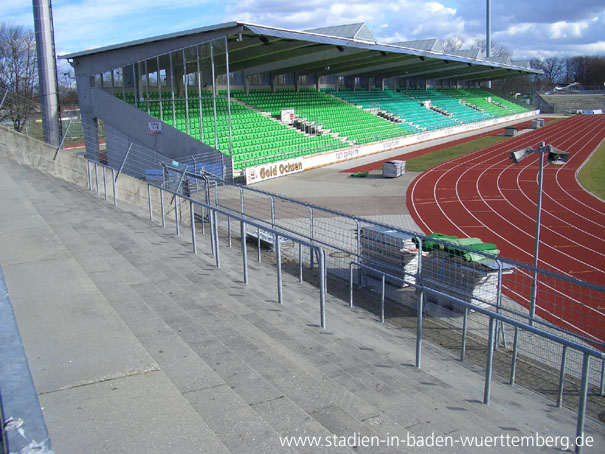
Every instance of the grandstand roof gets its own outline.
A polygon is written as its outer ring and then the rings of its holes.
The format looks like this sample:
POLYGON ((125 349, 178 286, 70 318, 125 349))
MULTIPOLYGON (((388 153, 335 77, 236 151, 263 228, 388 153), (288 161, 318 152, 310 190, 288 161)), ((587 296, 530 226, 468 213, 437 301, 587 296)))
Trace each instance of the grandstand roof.
POLYGON ((269 72, 276 74, 290 73, 324 75, 344 75, 390 77, 398 76, 425 79, 491 80, 541 71, 516 65, 509 59, 505 61, 489 60, 445 53, 431 40, 388 44, 378 43, 365 24, 355 24, 300 31, 241 22, 230 22, 220 24, 69 54, 60 57, 71 59, 89 61, 91 74, 192 45, 211 39, 226 37, 229 43, 229 63, 231 72, 242 71, 246 74, 269 72))

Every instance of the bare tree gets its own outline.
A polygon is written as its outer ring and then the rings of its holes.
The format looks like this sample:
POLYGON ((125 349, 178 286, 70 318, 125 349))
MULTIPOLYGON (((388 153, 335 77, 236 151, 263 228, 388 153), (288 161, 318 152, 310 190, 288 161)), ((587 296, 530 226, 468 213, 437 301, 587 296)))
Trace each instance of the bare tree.
MULTIPOLYGON (((492 40, 491 45, 491 50, 490 54, 492 57, 509 56, 511 55, 506 47, 492 40)), ((480 49, 485 52, 486 50, 486 39, 477 39, 474 43, 474 47, 480 49)))
POLYGON ((465 40, 463 37, 454 35, 449 37, 448 37, 444 44, 444 52, 449 53, 459 50, 464 44, 465 40))
POLYGON ((8 92, 0 116, 0 121, 10 117, 15 130, 21 131, 25 125, 32 111, 34 103, 32 102, 37 80, 37 62, 35 37, 33 31, 20 26, 8 25, 1 22, 0 27, 0 88, 4 93, 8 92))

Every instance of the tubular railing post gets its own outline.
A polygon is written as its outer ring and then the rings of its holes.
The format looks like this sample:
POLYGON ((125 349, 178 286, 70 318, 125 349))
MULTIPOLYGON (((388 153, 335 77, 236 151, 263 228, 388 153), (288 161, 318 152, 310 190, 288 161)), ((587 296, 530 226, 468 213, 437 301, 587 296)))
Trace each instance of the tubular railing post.
POLYGON ((175 196, 174 200, 175 208, 175 219, 176 235, 179 236, 180 234, 180 225, 179 221, 180 213, 179 198, 175 196))
POLYGON ((90 167, 90 160, 87 160, 87 171, 88 183, 88 187, 92 192, 92 177, 90 167))
POLYGON ((385 317, 385 276, 383 273, 382 277, 381 286, 381 323, 384 323, 385 317))
POLYGON ((116 183, 114 179, 114 176, 115 172, 113 168, 111 169, 112 177, 112 186, 113 198, 113 202, 114 206, 117 206, 117 200, 116 187, 116 183))
POLYGON ((262 260, 261 247, 260 227, 257 227, 257 262, 260 263, 261 263, 262 260))
MULTIPOLYGON (((497 285, 496 313, 500 313, 501 304, 502 284, 503 267, 501 262, 498 259, 496 262, 498 266, 497 285)), ((500 332, 502 329, 502 337, 503 345, 506 349, 506 342, 505 335, 502 322, 497 320, 496 332, 495 349, 499 349, 498 348, 500 341, 500 332)))
POLYGON ((466 344, 467 327, 468 315, 468 308, 465 307, 463 311, 463 317, 462 338, 460 361, 462 361, 463 362, 465 358, 466 344))
POLYGON ((605 359, 601 359, 601 383, 599 386, 599 395, 601 396, 605 396, 605 359))
POLYGON ((231 229, 231 225, 230 218, 228 215, 227 219, 227 223, 228 239, 228 247, 231 248, 232 246, 231 229))
POLYGON ((515 383, 516 373, 516 367, 518 348, 518 328, 516 325, 514 328, 513 350, 512 357, 511 365, 510 380, 510 384, 512 387, 515 383))
POLYGON ((107 200, 108 198, 107 190, 106 173, 106 168, 104 165, 102 168, 103 179, 104 195, 104 199, 107 200))
POLYGON ((417 237, 418 243, 418 260, 417 277, 416 282, 418 286, 417 290, 418 294, 417 311, 416 355, 416 362, 415 366, 420 369, 421 365, 422 334, 422 321, 424 301, 424 291, 422 279, 422 239, 417 237))
POLYGON ((150 221, 153 221, 153 212, 152 208, 151 191, 151 187, 148 183, 147 185, 148 201, 149 217, 150 221))
POLYGON ((197 254, 196 232, 195 229, 195 219, 194 206, 192 201, 189 201, 190 213, 191 232, 192 238, 192 242, 193 254, 197 254))
MULTIPOLYGON (((576 436, 576 440, 584 441, 584 427, 586 410, 588 387, 588 376, 590 365, 590 356, 588 353, 584 353, 582 369, 582 374, 580 391, 577 423, 576 436)), ((576 444, 576 453, 579 454, 581 453, 582 444, 576 444)))
POLYGON ((244 221, 240 221, 241 246, 242 252, 243 269, 244 283, 248 285, 248 279, 247 258, 247 253, 246 238, 245 231, 246 229, 244 221))
POLYGON ((299 243, 299 282, 303 282, 303 267, 302 248, 302 243, 299 243))
MULTIPOLYGON (((313 243, 314 232, 313 219, 314 221, 313 214, 313 209, 312 207, 308 207, 309 211, 309 235, 310 243, 313 243)), ((313 269, 314 265, 314 254, 315 252, 310 248, 309 253, 310 251, 310 268, 313 269)))
POLYGON ((95 177, 96 193, 98 196, 99 194, 99 181, 98 170, 98 166, 96 162, 94 164, 95 177))
POLYGON ((214 224, 215 246, 215 252, 216 264, 217 268, 221 268, 220 259, 220 253, 219 248, 220 250, 219 237, 218 215, 218 213, 215 209, 213 213, 214 219, 214 224))
POLYGON ((319 264, 320 284, 320 307, 321 327, 326 330, 326 313, 325 306, 326 302, 325 281, 326 268, 325 259, 325 254, 323 249, 319 249, 319 264))
POLYGON ((164 228, 166 227, 165 214, 165 209, 163 192, 162 188, 159 188, 160 203, 161 213, 161 217, 162 227, 164 228))
POLYGON ((274 234, 274 241, 276 253, 277 278, 278 300, 279 304, 283 304, 282 285, 282 279, 281 256, 281 248, 278 234, 274 234))
MULTIPOLYGON (((272 196, 270 196, 270 200, 271 218, 271 228, 274 229, 275 227, 275 206, 274 197, 272 196)), ((276 246, 274 243, 274 251, 276 247, 276 246)), ((275 240, 276 238, 274 235, 273 239, 275 240)))
POLYGON ((214 230, 214 219, 213 210, 209 209, 207 209, 207 214, 209 218, 210 235, 211 243, 211 255, 214 256, 216 255, 215 237, 214 230))
POLYGON ((351 262, 349 267, 350 269, 349 290, 349 307, 353 309, 353 295, 354 291, 353 286, 353 277, 354 273, 353 268, 353 262, 351 262))
POLYGON ((489 404, 490 395, 491 389, 491 384, 493 365, 494 346, 495 328, 495 319, 490 316, 489 323, 489 329, 487 358, 486 371, 484 393, 484 398, 483 400, 484 404, 489 404))
POLYGON ((562 407, 564 388, 565 373, 567 354, 567 346, 563 345, 560 370, 559 382, 557 400, 557 409, 562 407))

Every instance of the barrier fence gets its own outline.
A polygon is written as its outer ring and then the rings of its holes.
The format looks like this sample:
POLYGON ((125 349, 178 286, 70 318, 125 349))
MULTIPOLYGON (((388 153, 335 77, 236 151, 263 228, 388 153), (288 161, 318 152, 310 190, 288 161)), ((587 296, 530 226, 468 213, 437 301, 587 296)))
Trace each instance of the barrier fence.
MULTIPOLYGON (((550 316, 563 308, 559 305, 573 303, 584 305, 599 314, 599 302, 603 300, 605 288, 508 260, 439 239, 377 223, 299 201, 213 178, 209 174, 199 175, 170 164, 164 164, 165 181, 160 184, 147 182, 148 211, 152 223, 159 206, 161 225, 167 227, 167 206, 172 206, 176 234, 182 234, 182 221, 188 219, 193 253, 198 251, 196 232, 200 226, 203 235, 209 225, 211 252, 220 268, 220 229, 230 248, 234 239, 240 239, 243 281, 248 281, 246 240, 255 241, 257 249, 257 260, 261 261, 263 246, 273 250, 276 266, 278 301, 282 304, 282 261, 287 260, 297 261, 301 281, 304 267, 319 267, 320 313, 321 324, 325 329, 325 291, 344 282, 349 286, 349 303, 352 308, 355 292, 366 287, 380 293, 380 320, 385 321, 385 300, 415 309, 416 329, 416 366, 421 367, 422 340, 427 337, 423 327, 435 321, 448 328, 450 336, 460 336, 454 343, 462 361, 469 357, 469 344, 480 345, 485 353, 485 384, 483 402, 489 403, 492 377, 495 369, 513 385, 517 383, 520 369, 540 380, 540 374, 547 373, 556 380, 556 405, 561 407, 565 398, 578 397, 577 436, 582 435, 588 405, 602 405, 597 396, 604 396, 604 343, 595 336, 590 321, 584 326, 558 326, 550 316), (524 295, 529 295, 534 270, 538 273, 539 288, 535 318, 531 318, 524 295), (481 258, 479 265, 464 260, 464 254, 475 254, 481 258), (183 181, 188 181, 188 196, 182 193, 183 181), (508 373, 502 374, 502 363, 508 363, 508 373), (232 223, 239 223, 239 229, 232 228, 232 223)), ((110 193, 117 204, 114 169, 88 160, 89 187, 107 199, 110 193), (110 173, 113 185, 106 183, 110 173)), ((600 413, 598 408, 589 414, 600 413)))

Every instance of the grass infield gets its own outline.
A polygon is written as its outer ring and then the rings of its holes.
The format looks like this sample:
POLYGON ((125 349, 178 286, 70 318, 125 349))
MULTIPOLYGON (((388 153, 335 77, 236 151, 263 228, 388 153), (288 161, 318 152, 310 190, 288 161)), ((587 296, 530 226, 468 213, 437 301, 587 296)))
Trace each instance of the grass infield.
POLYGON ((474 140, 456 145, 417 157, 406 160, 406 171, 425 171, 439 164, 470 153, 489 146, 509 139, 511 137, 501 136, 485 136, 474 140))
POLYGON ((605 199, 605 181, 602 176, 605 175, 605 141, 600 144, 600 145, 590 159, 577 175, 581 183, 586 189, 595 194, 602 199, 605 199))

